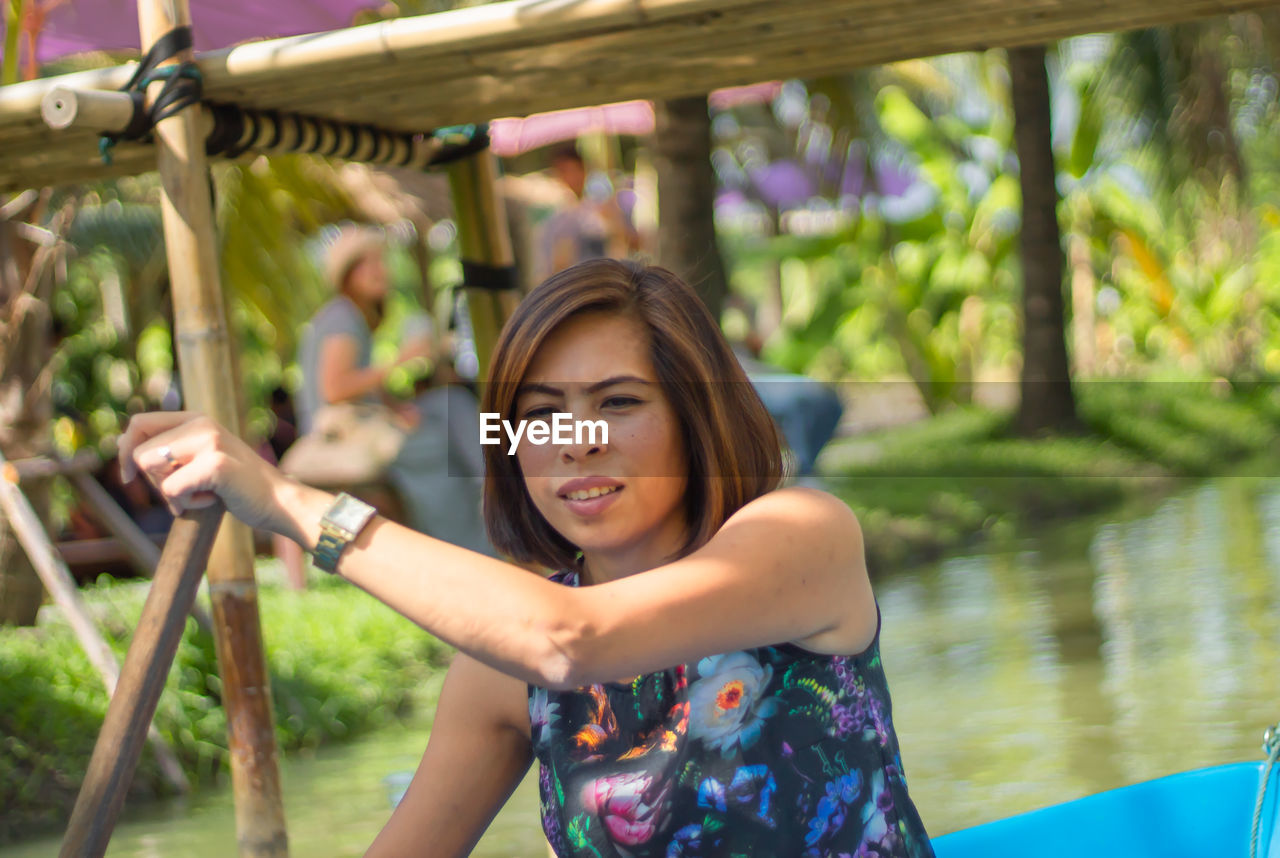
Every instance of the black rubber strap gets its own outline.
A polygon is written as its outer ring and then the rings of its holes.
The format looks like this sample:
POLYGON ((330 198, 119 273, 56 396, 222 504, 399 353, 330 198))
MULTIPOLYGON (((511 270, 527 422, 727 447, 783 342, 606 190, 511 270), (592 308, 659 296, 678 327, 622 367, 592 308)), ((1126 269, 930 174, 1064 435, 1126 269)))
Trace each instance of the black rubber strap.
POLYGON ((140 82, 162 63, 184 50, 190 49, 194 47, 193 30, 189 25, 175 28, 162 36, 152 45, 129 81, 121 90, 128 91, 138 88, 140 82))
POLYGON ((270 135, 261 143, 262 147, 266 149, 270 149, 278 145, 282 137, 282 118, 278 111, 272 110, 268 110, 264 112, 264 117, 272 130, 270 135))
POLYGON ((199 103, 202 95, 202 77, 197 67, 192 63, 183 63, 178 65, 157 69, 142 80, 144 86, 155 80, 166 80, 164 85, 154 101, 150 110, 152 125, 157 124, 189 106, 199 103))
POLYGON ((161 69, 160 65, 177 54, 194 46, 191 26, 177 27, 159 38, 148 51, 131 77, 121 91, 130 93, 134 106, 129 126, 119 132, 101 135, 99 149, 105 162, 110 163, 112 147, 120 140, 140 141, 148 138, 158 122, 200 101, 202 94, 202 79, 198 68, 190 62, 161 69), (165 80, 164 85, 149 109, 145 107, 145 89, 152 81, 165 80))
POLYGON ((151 120, 145 104, 145 93, 138 91, 129 92, 133 106, 133 112, 128 126, 122 131, 117 134, 108 136, 132 140, 140 139, 146 136, 151 130, 151 120))
POLYGON ((482 124, 477 126, 468 140, 462 143, 444 145, 438 154, 431 159, 428 165, 432 167, 445 165, 485 150, 491 144, 487 124, 482 124))
POLYGON ((207 155, 212 156, 219 155, 231 149, 237 145, 244 133, 244 127, 243 112, 234 107, 222 105, 211 105, 211 110, 214 120, 213 130, 207 139, 205 149, 207 155))
POLYGON ((463 285, 468 288, 477 288, 489 291, 519 290, 518 272, 514 266, 493 266, 481 263, 462 259, 461 264, 463 271, 463 285))

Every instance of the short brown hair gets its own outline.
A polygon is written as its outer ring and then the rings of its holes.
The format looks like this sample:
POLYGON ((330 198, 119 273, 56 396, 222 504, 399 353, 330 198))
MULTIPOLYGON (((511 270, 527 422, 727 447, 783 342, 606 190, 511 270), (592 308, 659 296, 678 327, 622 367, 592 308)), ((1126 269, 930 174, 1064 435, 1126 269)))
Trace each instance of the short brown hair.
MULTIPOLYGON (((704 304, 687 284, 667 269, 612 259, 594 259, 572 266, 544 281, 525 297, 503 329, 492 358, 481 410, 512 420, 517 391, 541 345, 556 328, 572 317, 589 312, 615 313, 638 320, 648 331, 650 356, 660 384, 678 418, 688 466, 685 513, 689 536, 677 555, 682 556, 706 543, 737 509, 780 485, 784 465, 778 431, 704 304)), ((485 465, 484 514, 490 539, 498 550, 520 560, 563 569, 574 563, 578 549, 546 523, 527 492, 517 458, 506 454, 499 445, 484 446, 485 465)))

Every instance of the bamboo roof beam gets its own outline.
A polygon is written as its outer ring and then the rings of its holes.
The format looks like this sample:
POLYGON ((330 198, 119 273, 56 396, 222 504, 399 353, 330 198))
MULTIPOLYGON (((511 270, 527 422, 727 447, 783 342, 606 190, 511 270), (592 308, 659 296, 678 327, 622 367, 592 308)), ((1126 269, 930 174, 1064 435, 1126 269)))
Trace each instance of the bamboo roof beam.
MULTIPOLYGON (((251 43, 199 56, 206 101, 262 110, 281 110, 407 132, 635 97, 670 98, 769 79, 811 76, 905 59, 993 47, 1047 42, 1079 34, 1136 28, 1276 6, 1276 0, 982 0, 964 4, 940 0, 772 0, 513 0, 425 16, 397 19, 339 31, 251 43)), ((0 89, 0 190, 149 170, 145 147, 119 145, 112 165, 101 165, 94 133, 84 130, 51 131, 40 119, 40 102, 54 85, 77 90, 119 89, 135 66, 131 65, 30 82, 0 89)))

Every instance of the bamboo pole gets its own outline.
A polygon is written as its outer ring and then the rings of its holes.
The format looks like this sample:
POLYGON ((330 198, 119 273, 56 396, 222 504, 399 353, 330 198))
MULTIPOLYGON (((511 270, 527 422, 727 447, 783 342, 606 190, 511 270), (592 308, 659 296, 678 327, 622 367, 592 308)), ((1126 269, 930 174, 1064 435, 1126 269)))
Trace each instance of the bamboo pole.
POLYGON ((148 577, 154 576, 160 557, 160 550, 93 477, 83 472, 71 472, 68 478, 82 500, 94 515, 123 546, 138 570, 148 577))
MULTIPOLYGON (((73 470, 66 476, 94 515, 121 544, 139 573, 153 579, 159 566, 161 552, 154 542, 116 502, 97 480, 85 471, 73 470)), ((213 635, 213 623, 209 614, 197 601, 193 601, 190 612, 200 629, 208 635, 213 635)))
MULTIPOLYGON (((780 27, 791 17, 851 15, 856 24, 843 32, 847 67, 858 65, 860 52, 875 45, 857 22, 889 14, 904 25, 905 35, 893 49, 898 58, 926 55, 914 41, 957 32, 951 20, 937 17, 941 8, 935 0, 887 5, 883 0, 797 0, 781 6, 754 0, 587 0, 571 3, 548 3, 544 0, 518 0, 411 18, 397 19, 345 30, 257 42, 201 55, 207 93, 212 100, 278 108, 291 106, 292 95, 320 84, 341 87, 347 82, 366 92, 387 82, 387 72, 402 67, 418 75, 418 90, 428 92, 442 74, 425 72, 437 60, 442 70, 457 69, 469 74, 506 74, 500 52, 528 49, 554 54, 599 37, 616 37, 627 43, 662 47, 661 35, 682 28, 711 35, 701 48, 714 52, 719 48, 716 36, 737 26, 739 20, 768 20, 768 8, 780 27)), ((1159 5, 1135 0, 1079 3, 1056 0, 1024 0, 994 5, 986 2, 962 9, 951 4, 953 20, 970 20, 968 43, 980 34, 986 46, 1010 44, 1010 27, 1014 38, 1060 38, 1084 32, 1150 25, 1272 5, 1275 0, 1239 0, 1226 9, 1219 0, 1179 0, 1159 5), (1024 36, 1015 31, 1031 27, 1024 36)), ((0 127, 38 114, 47 87, 60 84, 79 89, 115 89, 123 83, 131 66, 15 85, 0 93, 0 127)), ((702 91, 715 84, 704 79, 692 83, 702 91)), ((945 47, 951 51, 973 46, 966 43, 945 47)), ((767 38, 758 47, 768 49, 767 38)))
MULTIPOLYGON (((139 573, 149 578, 154 576, 160 557, 160 549, 119 506, 106 490, 89 474, 102 466, 101 456, 93 449, 79 450, 70 460, 56 457, 37 457, 6 462, 1 469, 5 479, 19 484, 25 480, 62 476, 68 479, 94 515, 121 544, 139 573)), ((199 627, 207 634, 213 634, 212 620, 204 609, 195 603, 191 612, 199 627)))
MULTIPOLYGON (((444 144, 430 135, 387 131, 369 126, 293 114, 227 108, 218 115, 233 114, 238 120, 238 137, 231 141, 233 151, 251 150, 266 154, 284 154, 307 152, 329 156, 340 156, 352 161, 414 169, 427 169, 444 148, 444 144)), ((124 132, 133 121, 134 103, 129 93, 83 90, 55 87, 45 97, 42 110, 46 123, 54 130, 77 128, 112 134, 124 132)), ((198 121, 199 137, 208 142, 217 132, 219 120, 209 106, 201 104, 198 121)))
MULTIPOLYGON (((185 109, 158 124, 155 131, 158 167, 163 191, 161 205, 174 308, 178 364, 186 407, 205 413, 238 434, 240 427, 226 314, 223 306, 207 165, 199 125, 200 111, 185 109)), ((246 858, 277 858, 288 854, 269 686, 263 649, 254 570, 252 535, 247 525, 227 519, 214 546, 208 575, 215 625, 215 639, 228 722, 239 853, 246 858)), ((187 0, 138 0, 141 43, 144 51, 175 27, 192 25, 187 0)), ((186 50, 175 59, 189 61, 192 54, 186 50)), ((148 95, 153 99, 160 85, 155 84, 148 95)))
MULTIPOLYGON (((97 629, 69 571, 58 555, 37 514, 13 478, 17 474, 0 453, 0 508, 44 585, 65 617, 90 662, 100 675, 109 696, 114 698, 120 675, 119 665, 109 645, 97 629)), ((162 736, 152 727, 148 716, 147 738, 151 743, 163 776, 179 792, 189 791, 189 783, 174 753, 162 736)))
POLYGON ((119 132, 127 128, 133 118, 134 110, 133 98, 129 93, 97 90, 77 90, 62 86, 56 86, 42 99, 41 112, 47 125, 58 131, 78 124, 91 130, 103 132, 119 132))
MULTIPOLYGON (((514 258, 503 199, 496 193, 497 159, 488 149, 471 157, 463 159, 450 166, 449 177, 455 210, 460 256, 463 261, 497 268, 513 266, 514 258)), ((491 354, 501 328, 519 301, 519 292, 509 289, 500 291, 472 286, 463 282, 479 366, 479 379, 486 379, 491 354)))
POLYGON ((182 635, 186 616, 192 607, 222 514, 221 505, 187 513, 174 523, 124 664, 117 695, 113 696, 76 801, 58 858, 99 858, 104 854, 142 751, 143 725, 150 723, 182 635))
POLYGON ((6 462, 3 468, 5 479, 19 483, 25 480, 46 478, 80 472, 92 472, 101 467, 102 459, 98 452, 92 449, 85 449, 77 452, 69 459, 39 456, 26 459, 17 459, 6 462))

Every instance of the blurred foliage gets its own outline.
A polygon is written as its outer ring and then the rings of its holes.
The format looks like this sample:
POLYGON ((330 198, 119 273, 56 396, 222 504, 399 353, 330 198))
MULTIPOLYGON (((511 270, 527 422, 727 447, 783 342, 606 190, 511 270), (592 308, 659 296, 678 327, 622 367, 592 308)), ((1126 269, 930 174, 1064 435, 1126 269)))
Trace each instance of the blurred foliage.
MULTIPOLYGON (((770 110, 736 107, 716 118, 718 168, 730 193, 720 217, 736 290, 763 309, 766 359, 826 379, 910 377, 932 412, 969 401, 975 378, 1015 378, 1020 367, 1017 251, 1020 205, 1004 55, 992 52, 913 61, 785 87, 770 110), (762 192, 770 162, 794 164, 808 180, 801 198, 774 205, 762 192), (780 295, 777 325, 767 318, 772 289, 780 295)), ((1280 374, 1280 197, 1280 166, 1273 141, 1277 125, 1276 16, 1240 15, 1191 26, 1061 42, 1050 64, 1064 244, 1073 252, 1066 276, 1074 377, 1225 377, 1239 384, 1280 374)), ((742 321, 729 318, 728 330, 741 332, 742 321)))
MULTIPOLYGON (((118 433, 129 413, 180 404, 171 339, 172 310, 155 175, 146 175, 58 193, 54 203, 76 210, 67 238, 72 250, 63 287, 54 297, 54 311, 62 338, 55 360, 55 402, 63 418, 54 433, 64 453, 118 433)), ((248 435, 259 440, 272 432, 274 418, 266 407, 273 388, 291 385, 287 375, 301 326, 330 294, 315 263, 320 249, 316 237, 323 226, 357 214, 326 161, 305 156, 286 156, 217 166, 213 185, 219 218, 221 274, 234 351, 238 354, 248 435)), ((394 267, 400 294, 414 289, 403 282, 413 274, 401 263, 394 267)))
MULTIPOLYGON (((260 605, 279 747, 287 751, 345 739, 402 717, 414 707, 428 707, 450 650, 394 611, 338 582, 316 578, 308 591, 296 592, 268 586, 260 590, 260 605)), ((62 825, 77 792, 106 710, 107 692, 59 613, 48 609, 35 629, 6 629, 0 660, 0 808, 0 844, 31 830, 62 825)), ((155 726, 174 748, 193 782, 209 783, 228 769, 226 722, 212 641, 190 619, 156 714, 155 726)), ((121 659, 146 597, 146 583, 115 584, 107 579, 84 591, 85 601, 121 659)), ((163 794, 167 791, 148 746, 130 792, 130 799, 163 794)))

